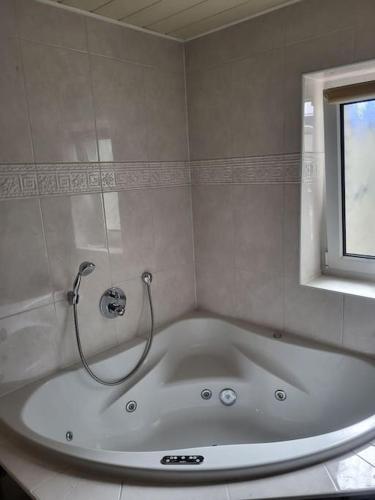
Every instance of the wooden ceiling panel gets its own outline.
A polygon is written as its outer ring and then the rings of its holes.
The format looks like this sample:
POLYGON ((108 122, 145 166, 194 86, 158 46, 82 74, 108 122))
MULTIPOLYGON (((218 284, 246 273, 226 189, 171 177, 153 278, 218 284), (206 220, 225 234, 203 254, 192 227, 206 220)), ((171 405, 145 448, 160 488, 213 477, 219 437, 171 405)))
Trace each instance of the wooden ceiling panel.
POLYGON ((54 0, 61 4, 70 6, 109 18, 165 35, 169 35, 182 40, 186 40, 200 36, 210 31, 219 29, 229 24, 239 22, 244 19, 258 15, 270 9, 278 8, 288 4, 305 0, 54 0))
POLYGON ((244 0, 206 0, 192 7, 158 22, 149 25, 149 28, 155 31, 162 32, 168 34, 200 20, 214 15, 222 11, 240 4, 244 2, 244 0))
POLYGON ((261 5, 263 11, 271 9, 280 5, 280 0, 259 0, 257 1, 248 1, 245 3, 226 10, 216 14, 216 15, 207 17, 197 22, 185 26, 169 33, 171 35, 183 39, 187 39, 192 38, 234 22, 238 21, 238 19, 244 19, 259 14, 259 9, 261 5))
POLYGON ((105 0, 62 0, 62 4, 77 8, 83 10, 87 11, 91 11, 99 7, 105 3, 105 0))
POLYGON ((202 0, 163 0, 158 2, 154 5, 146 9, 144 9, 126 18, 125 21, 136 25, 145 27, 175 15, 193 7, 198 4, 202 3, 202 0))
POLYGON ((162 3, 162 0, 112 0, 112 1, 96 9, 94 13, 101 15, 114 19, 119 20, 123 19, 132 14, 142 10, 155 4, 162 3))

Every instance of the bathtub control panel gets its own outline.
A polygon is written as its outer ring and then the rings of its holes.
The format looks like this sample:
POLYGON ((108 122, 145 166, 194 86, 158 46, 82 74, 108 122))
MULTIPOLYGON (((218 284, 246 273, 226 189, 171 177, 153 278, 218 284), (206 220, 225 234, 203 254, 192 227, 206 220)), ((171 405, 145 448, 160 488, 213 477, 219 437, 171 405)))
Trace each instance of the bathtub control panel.
POLYGON ((199 455, 178 455, 180 456, 172 455, 167 455, 169 456, 165 456, 161 459, 161 463, 164 465, 198 465, 204 462, 204 457, 199 455))

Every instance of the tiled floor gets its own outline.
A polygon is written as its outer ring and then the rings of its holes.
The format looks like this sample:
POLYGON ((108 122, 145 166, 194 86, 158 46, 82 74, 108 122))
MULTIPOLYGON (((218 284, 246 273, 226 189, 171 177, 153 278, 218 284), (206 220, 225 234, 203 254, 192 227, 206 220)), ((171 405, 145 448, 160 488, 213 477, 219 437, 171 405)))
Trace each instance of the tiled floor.
POLYGON ((238 500, 253 499, 307 497, 332 495, 336 498, 353 493, 362 493, 366 499, 375 498, 375 443, 371 443, 353 452, 319 465, 280 475, 250 481, 201 486, 167 486, 131 483, 115 479, 106 478, 101 475, 86 472, 54 460, 42 458, 38 449, 31 447, 18 439, 0 434, 0 463, 20 484, 36 500, 191 500, 238 500))

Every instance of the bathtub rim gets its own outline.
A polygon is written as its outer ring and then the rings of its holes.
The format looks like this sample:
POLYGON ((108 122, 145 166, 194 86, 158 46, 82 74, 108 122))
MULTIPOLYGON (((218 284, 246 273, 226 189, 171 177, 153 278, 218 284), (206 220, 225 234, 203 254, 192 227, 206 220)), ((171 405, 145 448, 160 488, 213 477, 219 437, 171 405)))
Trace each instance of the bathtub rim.
MULTIPOLYGON (((11 425, 4 417, 4 412, 0 411, 0 421, 18 436, 42 449, 88 467, 116 474, 124 474, 139 479, 150 478, 157 481, 177 481, 200 482, 261 477, 289 471, 318 463, 349 451, 370 441, 375 438, 375 414, 349 426, 326 433, 308 437, 284 441, 261 443, 225 445, 167 450, 141 451, 122 451, 100 450, 61 442, 44 436, 34 431, 23 422, 21 412, 28 399, 20 396, 27 392, 30 398, 37 388, 54 378, 81 368, 78 363, 24 386, 17 390, 4 395, 15 399, 19 417, 11 425), (244 460, 234 465, 216 465, 204 464, 197 466, 166 466, 159 463, 163 455, 182 455, 193 454, 213 458, 221 452, 224 456, 228 452, 246 455, 246 451, 255 453, 272 447, 288 449, 295 447, 300 453, 282 454, 274 461, 249 463, 244 460), (302 448, 315 443, 322 439, 328 439, 328 444, 308 452, 302 448)), ((212 319, 224 321, 237 327, 279 342, 353 357, 374 364, 374 357, 322 342, 296 336, 286 333, 280 338, 274 338, 274 334, 277 330, 222 316, 201 311, 196 311, 187 314, 157 329, 157 335, 161 334, 174 324, 191 319, 212 319)), ((99 362, 125 350, 139 347, 143 342, 142 338, 137 337, 119 346, 113 347, 92 357, 92 362, 99 362)), ((15 412, 13 407, 9 413, 15 412)))
POLYGON ((225 445, 154 451, 112 451, 87 448, 59 442, 42 436, 31 430, 22 424, 11 426, 2 419, 0 427, 10 430, 15 436, 43 451, 63 460, 91 470, 102 471, 114 476, 125 475, 130 478, 145 480, 150 479, 156 482, 185 481, 189 484, 196 483, 215 482, 229 480, 239 480, 260 478, 288 472, 317 464, 344 454, 370 442, 375 438, 375 414, 364 420, 342 429, 321 435, 293 440, 264 443, 225 445), (161 458, 166 455, 181 455, 198 454, 210 459, 220 454, 227 457, 229 453, 246 455, 246 451, 257 452, 263 448, 265 452, 272 447, 279 448, 285 457, 266 462, 250 463, 246 460, 232 464, 226 463, 220 466, 203 464, 195 466, 165 466, 160 463, 161 458), (329 445, 311 452, 306 450, 298 455, 285 453, 286 449, 294 447, 300 448, 322 439, 328 439, 329 445))

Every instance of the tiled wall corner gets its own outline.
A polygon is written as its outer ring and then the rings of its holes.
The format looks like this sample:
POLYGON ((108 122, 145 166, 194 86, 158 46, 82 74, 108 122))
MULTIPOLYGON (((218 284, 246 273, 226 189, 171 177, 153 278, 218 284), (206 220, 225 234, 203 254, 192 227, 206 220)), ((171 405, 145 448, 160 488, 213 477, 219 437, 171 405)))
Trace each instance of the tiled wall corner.
POLYGON ((0 102, 2 106, 0 150, 0 356, 2 363, 0 393, 7 392, 60 367, 78 361, 71 311, 65 298, 81 260, 90 260, 96 264, 96 272, 82 282, 80 306, 80 324, 84 349, 88 356, 128 339, 148 328, 149 315, 140 273, 148 267, 154 274, 153 288, 157 325, 162 324, 195 307, 195 273, 193 255, 192 220, 183 56, 182 44, 30 0, 0 0, 0 102), (126 317, 110 323, 99 314, 98 303, 101 295, 110 285, 121 285, 129 298, 126 317))
MULTIPOLYGON (((276 11, 193 40, 186 43, 186 60, 195 236, 195 250, 197 266, 197 294, 198 306, 217 312, 284 329, 290 332, 375 355, 374 327, 369 324, 360 325, 360 317, 367 318, 372 305, 360 299, 307 288, 299 285, 299 236, 302 92, 302 74, 375 57, 373 2, 368 0, 305 0, 276 11), (215 203, 210 201, 216 189, 219 194, 215 203), (207 227, 207 235, 199 225, 207 227), (221 261, 215 263, 215 254, 221 261), (211 253, 212 261, 206 258, 211 253)), ((303 171, 305 186, 314 179, 315 171, 303 171)))

